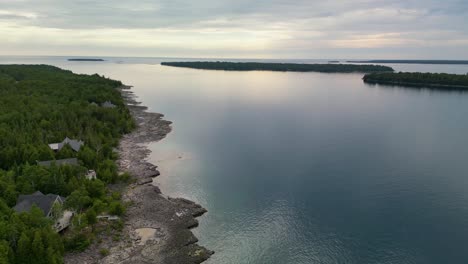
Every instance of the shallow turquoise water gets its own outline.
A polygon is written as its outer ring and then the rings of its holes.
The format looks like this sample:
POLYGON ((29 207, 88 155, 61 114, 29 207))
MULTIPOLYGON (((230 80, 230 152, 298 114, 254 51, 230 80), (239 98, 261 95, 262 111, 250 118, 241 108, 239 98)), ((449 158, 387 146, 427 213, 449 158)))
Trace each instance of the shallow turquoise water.
MULTIPOLYGON (((194 230, 201 244, 217 252, 208 263, 279 263, 468 263, 468 175, 468 142, 467 138, 468 94, 367 85, 362 82, 360 74, 342 74, 208 71, 163 67, 157 64, 158 60, 117 58, 105 63, 71 63, 59 58, 33 58, 38 61, 57 65, 79 72, 104 74, 133 85, 141 101, 174 122, 174 130, 164 141, 151 145, 153 152, 151 159, 160 165, 163 174, 157 181, 167 195, 185 197, 197 201, 210 211, 200 219, 200 227, 194 230)), ((398 70, 442 71, 462 73, 468 71, 467 66, 419 65, 392 65, 398 70)), ((0 62, 30 62, 32 58, 7 58, 0 62)))

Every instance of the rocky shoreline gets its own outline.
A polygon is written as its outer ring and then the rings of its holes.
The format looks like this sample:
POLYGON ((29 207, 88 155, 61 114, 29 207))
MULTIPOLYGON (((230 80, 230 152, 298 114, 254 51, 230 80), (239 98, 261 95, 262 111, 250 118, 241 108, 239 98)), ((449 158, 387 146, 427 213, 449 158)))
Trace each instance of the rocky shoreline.
POLYGON ((104 263, 108 264, 115 263, 129 264, 134 263, 177 264, 199 264, 208 259, 214 252, 196 244, 198 240, 193 234, 190 229, 199 225, 195 217, 203 215, 207 210, 192 201, 181 198, 170 198, 162 195, 160 189, 152 184, 153 178, 160 174, 156 166, 146 161, 151 151, 145 146, 149 143, 161 140, 171 131, 171 122, 164 120, 162 114, 146 112, 147 107, 142 106, 135 99, 130 87, 124 86, 120 90, 125 101, 137 124, 137 129, 123 137, 118 148, 119 156, 118 165, 121 172, 129 172, 136 181, 122 188, 123 201, 129 204, 124 220, 125 225, 119 241, 114 241, 109 238, 103 238, 100 246, 92 245, 86 251, 67 255, 64 263, 104 263), (106 248, 110 251, 106 257, 102 256, 99 251, 102 248, 106 248))

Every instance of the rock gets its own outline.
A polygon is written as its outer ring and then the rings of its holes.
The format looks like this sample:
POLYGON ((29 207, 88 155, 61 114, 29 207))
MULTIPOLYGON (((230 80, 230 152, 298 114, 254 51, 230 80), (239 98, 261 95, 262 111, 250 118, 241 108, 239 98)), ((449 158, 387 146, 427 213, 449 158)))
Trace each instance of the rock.
POLYGON ((159 187, 158 186, 154 186, 154 190, 157 194, 161 194, 161 191, 159 187))
POLYGON ((145 178, 138 180, 137 184, 140 185, 149 184, 147 183, 152 183, 153 181, 153 179, 151 178, 145 178))
POLYGON ((144 177, 149 177, 153 178, 159 176, 160 174, 161 173, 157 170, 152 170, 148 171, 144 173, 144 177))

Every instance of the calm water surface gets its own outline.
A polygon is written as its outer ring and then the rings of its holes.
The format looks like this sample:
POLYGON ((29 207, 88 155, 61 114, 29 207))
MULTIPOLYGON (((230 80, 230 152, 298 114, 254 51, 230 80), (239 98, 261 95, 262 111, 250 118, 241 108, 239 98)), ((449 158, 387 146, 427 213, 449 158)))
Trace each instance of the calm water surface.
MULTIPOLYGON (((174 131, 163 141, 150 146, 153 152, 150 159, 160 165, 163 175, 156 180, 166 194, 194 199, 208 209, 209 213, 200 218, 200 227, 194 230, 201 244, 217 252, 208 263, 235 264, 338 263, 468 263, 468 139, 468 94, 367 85, 361 81, 362 74, 341 74, 209 71, 162 67, 156 59, 114 58, 104 63, 87 63, 67 62, 62 58, 0 58, 0 63, 49 63, 83 73, 100 73, 136 86, 134 90, 142 102, 153 110, 166 114, 166 118, 174 122, 174 131)), ((391 65, 398 70, 413 71, 439 71, 459 73, 468 73, 468 66, 432 65, 391 65)))

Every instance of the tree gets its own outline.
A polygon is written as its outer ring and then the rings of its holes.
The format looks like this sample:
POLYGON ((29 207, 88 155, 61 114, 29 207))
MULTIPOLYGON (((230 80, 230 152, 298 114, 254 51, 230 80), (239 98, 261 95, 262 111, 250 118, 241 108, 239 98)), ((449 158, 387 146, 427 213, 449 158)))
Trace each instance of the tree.
POLYGON ((92 225, 92 226, 97 223, 97 216, 96 212, 92 209, 89 209, 86 213, 86 217, 88 224, 92 225))
POLYGON ((84 165, 89 168, 95 168, 97 167, 96 152, 87 146, 85 146, 81 148, 78 154, 78 158, 82 161, 83 161, 84 165))
POLYGON ((96 180, 86 181, 85 186, 86 186, 86 190, 91 198, 101 198, 105 193, 106 186, 105 185, 101 180, 97 179, 96 180))
POLYGON ((46 264, 46 252, 42 239, 41 232, 38 230, 37 229, 34 233, 34 238, 32 242, 32 256, 35 261, 36 264, 44 263, 46 264))
POLYGON ((80 190, 73 191, 67 199, 65 203, 65 208, 68 208, 73 210, 77 212, 81 212, 81 211, 92 203, 92 199, 88 196, 88 192, 85 190, 80 189, 80 190))
POLYGON ((28 236, 23 232, 20 237, 17 248, 16 255, 16 260, 17 264, 29 264, 32 258, 31 249, 31 242, 28 236))
POLYGON ((55 202, 52 207, 51 210, 51 217, 55 223, 57 221, 63 216, 63 207, 61 203, 55 202))
POLYGON ((9 246, 8 242, 5 240, 0 240, 0 264, 8 264, 10 263, 11 249, 9 246))
POLYGON ((121 216, 125 213, 125 209, 123 205, 120 202, 116 201, 115 201, 110 204, 110 206, 109 213, 114 215, 121 216))
POLYGON ((57 159, 61 159, 72 158, 76 155, 73 149, 67 144, 58 152, 57 151, 56 157, 57 159))

